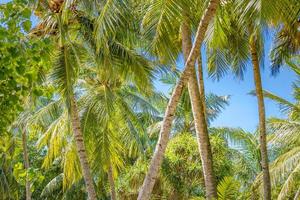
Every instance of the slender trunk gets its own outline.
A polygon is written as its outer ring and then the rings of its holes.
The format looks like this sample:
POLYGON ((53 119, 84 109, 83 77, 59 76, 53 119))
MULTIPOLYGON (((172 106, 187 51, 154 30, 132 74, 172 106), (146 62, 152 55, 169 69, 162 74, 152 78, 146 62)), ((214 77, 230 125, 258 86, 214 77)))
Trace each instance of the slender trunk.
MULTIPOLYGON (((22 130, 22 140, 23 152, 24 166, 26 171, 28 172, 29 166, 29 159, 27 145, 27 138, 25 130, 22 130)), ((30 183, 28 175, 26 175, 26 186, 25 184, 26 192, 26 200, 31 200, 31 198, 30 183)))
POLYGON ((207 31, 208 24, 215 14, 215 12, 219 2, 219 0, 210 0, 208 7, 205 12, 198 26, 193 47, 185 64, 184 70, 177 84, 174 89, 171 97, 167 106, 167 107, 160 132, 159 137, 149 168, 138 196, 138 200, 146 200, 150 199, 151 193, 153 189, 159 171, 169 138, 169 134, 171 129, 172 122, 174 118, 176 107, 180 98, 183 88, 189 77, 192 69, 197 58, 199 54, 199 50, 205 35, 206 29, 207 31))
POLYGON ((206 103, 205 90, 204 83, 203 72, 202 63, 202 59, 201 48, 200 51, 198 61, 198 68, 199 84, 199 89, 200 97, 202 101, 201 101, 203 106, 205 118, 207 121, 206 114, 207 114, 206 111, 206 103))
POLYGON ((85 182, 87 192, 90 200, 96 200, 97 198, 93 182, 93 180, 88 162, 87 156, 86 152, 82 133, 81 129, 79 116, 78 112, 77 105, 75 98, 73 96, 71 104, 71 110, 72 124, 75 141, 76 143, 77 151, 79 158, 83 175, 85 182))
POLYGON ((263 94, 260 71, 259 62, 256 45, 256 40, 253 36, 250 40, 250 46, 251 56, 253 68, 254 78, 256 93, 258 104, 259 120, 260 142, 260 143, 261 165, 263 174, 264 200, 270 200, 271 198, 271 186, 269 170, 268 159, 267 147, 266 136, 265 113, 264 99, 263 94))
POLYGON ((110 186, 111 194, 111 200, 117 200, 115 187, 113 175, 113 169, 111 163, 110 164, 108 172, 108 178, 110 186))
MULTIPOLYGON (((197 138, 198 146, 201 157, 204 179, 207 199, 212 199, 217 197, 217 193, 214 173, 213 172, 213 163, 211 149, 207 127, 205 116, 205 111, 203 106, 205 99, 201 98, 199 91, 198 83, 195 70, 195 67, 193 67, 188 81, 188 89, 191 102, 194 121, 197 138)), ((191 40, 191 32, 189 24, 185 21, 182 26, 182 46, 185 60, 189 54, 192 45, 191 40)), ((201 68, 201 65, 198 66, 201 68)))

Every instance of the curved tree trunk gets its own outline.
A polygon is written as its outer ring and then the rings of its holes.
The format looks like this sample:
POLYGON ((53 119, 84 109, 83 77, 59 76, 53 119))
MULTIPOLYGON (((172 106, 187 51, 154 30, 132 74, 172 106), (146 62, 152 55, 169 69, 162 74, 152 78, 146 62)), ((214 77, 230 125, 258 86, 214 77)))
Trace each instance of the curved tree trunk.
POLYGON ((110 164, 108 172, 108 178, 110 186, 111 194, 111 200, 117 200, 115 187, 113 175, 113 169, 111 163, 110 164))
MULTIPOLYGON (((22 140, 23 152, 24 166, 27 172, 28 172, 29 166, 29 159, 27 145, 27 136, 25 130, 22 130, 22 140)), ((25 184, 26 190, 26 200, 31 200, 31 198, 30 183, 28 175, 26 175, 26 186, 25 184)))
POLYGON ((268 158, 267 147, 266 134, 265 113, 264 99, 263 94, 261 78, 260 71, 259 61, 257 51, 256 43, 256 39, 253 37, 251 37, 250 42, 250 46, 251 56, 253 68, 254 78, 256 93, 258 104, 259 120, 260 142, 261 164, 263 175, 264 200, 271 200, 271 184, 269 171, 268 158))
POLYGON ((83 175, 85 182, 87 192, 90 200, 96 200, 97 198, 93 182, 93 180, 88 162, 87 156, 86 152, 82 133, 81 129, 79 116, 76 102, 75 97, 72 97, 71 102, 71 108, 72 126, 75 140, 76 144, 77 151, 79 158, 83 175))
MULTIPOLYGON (((205 116, 205 108, 203 107, 205 99, 200 96, 197 78, 194 66, 193 66, 188 82, 188 88, 192 109, 195 127, 197 138, 198 146, 201 157, 204 179, 207 199, 217 198, 217 193, 214 173, 213 172, 213 164, 211 148, 209 138, 205 116)), ((190 52, 191 46, 192 45, 191 40, 191 34, 190 25, 185 21, 182 25, 182 45, 184 57, 186 59, 190 52)), ((202 72, 202 65, 198 65, 202 72)), ((203 88, 205 86, 201 85, 203 88)), ((202 82, 203 85, 203 79, 202 82)))
POLYGON ((219 2, 219 0, 210 0, 208 7, 205 12, 198 26, 193 47, 185 64, 184 70, 177 84, 174 89, 171 97, 167 106, 167 107, 160 132, 159 137, 149 168, 138 196, 138 200, 146 200, 150 199, 151 193, 153 189, 159 171, 169 138, 169 134, 171 129, 172 121, 173 121, 176 109, 178 103, 184 86, 189 78, 192 69, 196 60, 199 55, 199 51, 207 29, 209 23, 215 14, 215 12, 219 2))

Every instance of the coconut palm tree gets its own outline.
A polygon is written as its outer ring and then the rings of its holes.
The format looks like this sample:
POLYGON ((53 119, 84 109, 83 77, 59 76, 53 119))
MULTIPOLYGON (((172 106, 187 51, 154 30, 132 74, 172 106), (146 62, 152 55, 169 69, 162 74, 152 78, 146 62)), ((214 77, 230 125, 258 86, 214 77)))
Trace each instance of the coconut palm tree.
MULTIPOLYGON (((130 73, 137 68, 132 62, 135 58, 139 58, 135 63, 144 64, 146 63, 140 58, 130 49, 123 45, 118 40, 121 32, 123 34, 122 38, 131 34, 124 34, 126 25, 120 26, 121 20, 117 20, 117 16, 124 20, 124 13, 111 12, 112 10, 117 11, 123 6, 125 8, 124 4, 109 1, 99 4, 96 2, 81 2, 76 5, 70 2, 66 3, 63 1, 51 1, 49 5, 50 9, 58 17, 54 18, 49 18, 41 23, 42 33, 59 36, 60 49, 58 55, 57 64, 65 64, 65 68, 55 68, 53 75, 55 79, 54 83, 62 86, 60 91, 65 98, 73 126, 74 134, 81 163, 84 177, 86 181, 89 196, 92 200, 96 198, 95 190, 92 183, 92 179, 88 165, 81 130, 77 104, 73 88, 73 86, 76 82, 76 77, 79 71, 79 66, 82 60, 79 56, 81 54, 78 50, 85 48, 79 46, 75 47, 74 40, 68 30, 68 26, 73 27, 80 24, 77 41, 77 45, 81 44, 85 45, 90 49, 86 50, 93 55, 97 51, 97 55, 93 58, 101 62, 100 67, 105 66, 112 66, 109 70, 113 70, 114 65, 118 66, 125 60, 127 68, 123 68, 119 72, 125 74, 130 73), (114 57, 114 53, 118 53, 118 57, 114 57), (113 42, 111 38, 117 38, 113 42), (89 14, 84 17, 84 13, 89 14), (85 34, 90 30, 90 34, 85 34), (122 27, 122 30, 116 28, 122 27), (58 81, 57 77, 61 78, 58 81), (100 8, 101 13, 98 12, 100 8)), ((147 83, 148 77, 145 77, 145 74, 140 74, 140 83, 141 87, 147 83)))
MULTIPOLYGON (((204 111, 203 104, 195 100, 200 100, 198 85, 195 88, 196 80, 196 76, 193 69, 196 60, 199 55, 199 50, 205 34, 208 24, 213 17, 218 5, 218 1, 210 1, 206 10, 198 26, 193 46, 186 57, 185 68, 178 83, 175 88, 168 104, 156 149, 150 164, 149 171, 147 174, 142 187, 140 191, 138 199, 149 199, 152 191, 167 144, 176 107, 182 92, 183 87, 187 80, 192 77, 194 90, 191 88, 193 95, 191 95, 195 110, 194 114, 200 113, 203 116, 204 111)), ((153 43, 157 52, 166 52, 167 57, 172 57, 173 52, 172 48, 166 48, 173 42, 170 43, 172 37, 171 33, 178 31, 173 26, 172 20, 174 16, 181 16, 179 11, 182 10, 184 5, 181 1, 177 2, 167 2, 157 1, 148 7, 148 14, 145 15, 144 21, 150 28, 146 33, 151 34, 153 28, 157 30, 153 43), (157 18, 157 10, 162 8, 165 12, 161 12, 159 18, 157 18), (159 30, 165 29, 169 30, 165 34, 159 30)), ((198 133, 204 144, 200 146, 204 157, 206 158, 202 158, 206 166, 204 172, 206 181, 207 195, 209 199, 217 196, 216 188, 212 168, 211 154, 209 152, 210 147, 207 132, 205 127, 206 124, 205 119, 202 119, 202 124, 197 124, 196 127, 198 133), (200 130, 204 130, 201 136, 200 134, 200 130)), ((194 116, 195 120, 201 120, 198 116, 194 116)))
MULTIPOLYGON (((297 81, 294 85, 294 93, 295 103, 291 102, 272 93, 264 91, 264 96, 278 103, 283 113, 284 113, 289 117, 286 119, 272 118, 268 120, 268 127, 272 130, 274 135, 270 139, 269 143, 277 148, 281 149, 279 156, 271 163, 270 168, 271 180, 274 185, 280 185, 280 191, 278 195, 278 199, 286 199, 288 195, 293 195, 294 199, 297 199, 299 195, 297 185, 299 185, 299 178, 297 178, 300 171, 300 152, 299 129, 299 85, 297 81)), ((296 57, 294 61, 288 61, 290 68, 296 73, 298 77, 300 76, 299 65, 299 58, 296 57)), ((260 178, 258 176, 258 181, 260 178)))
MULTIPOLYGON (((215 179, 213 171, 213 163, 211 150, 206 121, 205 116, 205 108, 203 107, 205 99, 202 99, 202 96, 200 96, 197 78, 194 66, 193 68, 188 82, 188 89, 191 100, 192 107, 194 118, 196 132, 197 134, 198 146, 201 157, 201 160, 203 164, 203 171, 205 182, 206 187, 207 197, 210 198, 216 197, 217 193, 215 179)), ((186 61, 188 56, 191 49, 192 40, 191 34, 190 25, 187 21, 188 16, 184 16, 184 20, 182 26, 182 47, 185 60, 186 61)), ((198 65, 199 69, 201 70, 202 65, 198 65)))
POLYGON ((117 196, 114 187, 114 176, 124 164, 126 156, 131 156, 135 157, 138 155, 142 156, 148 145, 146 130, 144 126, 152 115, 156 116, 158 112, 155 107, 152 106, 150 102, 139 93, 136 87, 130 85, 130 82, 124 82, 119 78, 114 79, 113 76, 105 76, 98 76, 97 80, 87 79, 84 85, 86 92, 80 101, 84 110, 83 115, 84 131, 89 139, 87 140, 89 145, 92 149, 93 154, 92 162, 95 170, 100 176, 104 167, 108 177, 111 189, 111 197, 114 198, 117 196), (148 116, 145 119, 142 115, 148 116), (114 105, 110 103, 114 101, 114 105))
MULTIPOLYGON (((134 88, 125 84, 120 84, 120 79, 113 81, 110 77, 106 77, 108 81, 99 82, 97 83, 92 80, 87 80, 79 86, 86 91, 79 100, 79 104, 83 114, 81 120, 81 124, 87 145, 87 151, 92 155, 89 159, 95 175, 100 178, 107 172, 112 190, 112 199, 117 193, 113 190, 114 186, 113 177, 123 165, 124 160, 124 156, 130 153, 123 153, 129 151, 129 152, 138 151, 141 156, 146 149, 147 141, 145 137, 146 133, 143 135, 143 127, 140 120, 139 112, 144 113, 148 113, 148 116, 158 112, 148 101, 138 94, 134 88), (116 102, 112 106, 110 102, 116 102)), ((42 167, 48 168, 53 165, 53 162, 58 159, 62 161, 63 171, 62 182, 62 186, 66 191, 80 180, 82 175, 79 166, 79 160, 76 151, 76 146, 72 134, 70 121, 68 118, 67 109, 64 105, 62 99, 58 99, 50 102, 45 106, 37 110, 30 119, 30 124, 34 125, 37 130, 39 125, 42 134, 38 142, 38 148, 43 148, 47 146, 47 153, 42 167)), ((53 183, 58 181, 53 179, 53 183)))
POLYGON ((93 200, 97 199, 93 178, 91 174, 81 128, 79 115, 78 111, 78 107, 73 87, 76 82, 76 79, 78 75, 80 62, 78 55, 82 53, 78 51, 82 48, 75 47, 75 43, 70 38, 68 27, 70 20, 69 14, 73 12, 73 4, 66 3, 62 0, 53 0, 48 3, 44 1, 39 1, 37 11, 41 8, 43 16, 47 17, 48 22, 42 21, 41 24, 46 24, 40 27, 51 31, 43 31, 43 35, 52 33, 56 38, 57 48, 53 55, 53 68, 51 78, 65 102, 68 110, 68 119, 70 119, 72 127, 79 159, 84 178, 89 199, 93 200))
POLYGON ((281 1, 275 1, 270 8, 270 10, 265 1, 252 1, 251 0, 242 2, 234 1, 227 1, 223 3, 221 7, 222 9, 215 21, 214 25, 211 30, 211 34, 208 37, 209 44, 208 45, 209 57, 208 61, 209 65, 209 71, 210 75, 217 79, 223 76, 227 71, 230 65, 234 74, 242 78, 248 60, 251 60, 251 62, 253 69, 255 88, 258 104, 260 138, 261 164, 264 176, 264 199, 271 199, 271 185, 269 172, 266 135, 265 114, 264 102, 260 70, 261 68, 260 63, 263 51, 262 36, 263 36, 264 24, 270 23, 271 20, 278 19, 276 16, 282 8, 283 2, 281 1))
MULTIPOLYGON (((299 129, 297 119, 298 121, 299 116, 297 103, 293 103, 288 101, 269 92, 264 91, 264 96, 279 103, 280 107, 284 113, 288 115, 288 119, 271 118, 267 121, 268 129, 271 134, 269 135, 268 142, 271 151, 272 150, 273 160, 270 165, 270 175, 272 183, 275 186, 281 185, 280 191, 277 195, 279 199, 285 199, 289 194, 292 195, 297 196, 297 188, 293 187, 299 183, 297 177, 299 161, 299 141, 298 137, 299 129)), ((213 134, 225 137, 234 148, 242 152, 242 159, 246 158, 248 161, 247 167, 248 175, 250 175, 251 185, 254 180, 253 189, 254 189, 258 186, 262 187, 262 179, 263 177, 261 172, 260 157, 261 156, 259 148, 259 134, 254 134, 246 132, 240 129, 224 128, 214 128, 210 130, 213 134)), ((297 67, 297 57, 295 60, 296 63, 288 61, 291 68, 299 75, 300 75, 299 67, 297 67)), ((295 89, 294 96, 297 99, 299 91, 296 82, 293 89, 295 89)))

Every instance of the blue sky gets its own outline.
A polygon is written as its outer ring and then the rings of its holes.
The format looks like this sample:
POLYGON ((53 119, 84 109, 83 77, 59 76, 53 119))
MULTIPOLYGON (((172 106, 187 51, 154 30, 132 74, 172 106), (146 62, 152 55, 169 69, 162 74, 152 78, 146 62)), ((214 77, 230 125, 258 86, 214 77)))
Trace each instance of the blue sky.
MULTIPOLYGON (((206 92, 212 92, 219 95, 231 95, 230 104, 212 124, 214 126, 223 126, 240 127, 248 131, 255 131, 258 124, 258 114, 256 97, 248 94, 252 90, 254 89, 253 75, 252 71, 251 66, 249 66, 246 73, 243 81, 240 81, 231 76, 227 76, 218 82, 213 81, 207 78, 205 79, 206 87, 206 92)), ((262 72, 262 80, 264 89, 272 92, 280 96, 293 101, 291 85, 296 78, 295 74, 287 68, 283 68, 280 74, 275 77, 270 76, 269 63, 262 72)), ((284 117, 280 111, 277 104, 265 98, 266 116, 268 117, 273 116, 280 117, 284 117)))
MULTIPOLYGON (((239 80, 231 75, 230 73, 219 81, 214 81, 208 77, 208 75, 206 71, 205 56, 203 56, 203 63, 204 67, 205 85, 206 93, 211 92, 218 95, 231 95, 230 104, 220 115, 216 120, 212 122, 212 126, 222 126, 239 127, 251 132, 256 130, 258 123, 258 113, 256 97, 248 94, 250 91, 255 90, 253 78, 252 66, 249 64, 243 80, 239 80)), ((288 100, 293 101, 292 90, 292 82, 296 80, 296 76, 287 66, 283 66, 279 74, 275 77, 270 75, 270 61, 268 56, 270 51, 272 37, 266 37, 265 48, 264 69, 261 70, 262 81, 264 90, 267 90, 288 100)), ((265 99, 266 117, 285 117, 280 111, 278 105, 269 99, 265 99)), ((157 89, 165 92, 167 88, 160 84, 157 84, 157 89)), ((178 65, 179 69, 183 69, 183 64, 182 59, 179 59, 178 65)))
MULTIPOLYGON (((254 89, 252 67, 249 65, 243 81, 238 80, 229 74, 218 82, 208 78, 206 71, 205 72, 205 88, 207 93, 210 92, 220 95, 231 95, 230 104, 211 125, 213 126, 222 126, 239 127, 249 131, 253 131, 256 129, 258 122, 258 114, 256 97, 247 94, 254 89)), ((270 76, 270 62, 268 57, 270 49, 271 41, 272 37, 267 37, 265 44, 265 67, 262 71, 262 80, 264 89, 272 92, 280 96, 292 101, 292 91, 291 84, 296 78, 295 74, 287 68, 283 67, 280 73, 275 77, 270 76)), ((267 99, 265 100, 266 114, 267 117, 273 116, 280 117, 284 117, 280 111, 277 104, 267 99)), ((156 83, 157 89, 166 92, 167 88, 163 84, 156 83)), ((178 65, 179 69, 183 67, 182 59, 179 59, 178 65)), ((8 0, 0 0, 0 4, 10 1, 8 0)), ((35 23, 35 19, 33 19, 33 23, 35 23)), ((204 64, 204 68, 206 68, 205 63, 204 64)))

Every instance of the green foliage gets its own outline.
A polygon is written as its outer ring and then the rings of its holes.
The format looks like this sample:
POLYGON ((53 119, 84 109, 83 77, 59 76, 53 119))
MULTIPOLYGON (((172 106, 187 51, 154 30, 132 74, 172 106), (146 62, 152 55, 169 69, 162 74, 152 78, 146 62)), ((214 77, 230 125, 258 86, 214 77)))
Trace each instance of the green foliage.
POLYGON ((189 133, 184 133, 177 136, 171 140, 167 148, 165 157, 166 157, 162 167, 163 173, 170 185, 174 188, 174 192, 182 198, 185 199, 192 196, 196 196, 203 195, 203 188, 199 187, 201 184, 203 187, 204 181, 202 175, 202 170, 197 143, 194 137, 189 133))
MULTIPOLYGON (((162 166, 162 170, 154 187, 153 198, 173 198, 177 197, 181 199, 191 199, 205 196, 204 195, 204 182, 202 172, 201 160, 199 154, 196 138, 190 133, 181 133, 172 138, 167 148, 165 158, 162 166)), ((120 199, 131 199, 136 198, 139 190, 139 186, 141 185, 147 169, 148 161, 146 160, 138 159, 134 164, 129 166, 126 170, 121 173, 117 183, 120 199)), ((212 139, 213 154, 215 159, 214 162, 218 181, 221 181, 224 177, 233 175, 231 170, 233 164, 229 159, 230 153, 226 147, 226 144, 222 138, 218 138, 214 136, 212 139)))
POLYGON ((239 182, 237 181, 232 177, 224 177, 220 183, 219 183, 217 187, 218 195, 218 199, 223 200, 234 200, 238 199, 239 191, 239 182))
MULTIPOLYGON (((208 1, 196 0, 151 0, 64 1, 55 14, 48 1, 44 0, 36 1, 34 7, 32 0, 15 0, 0 5, 0 166, 0 199, 25 199, 26 176, 31 184, 32 199, 75 199, 82 200, 87 198, 86 190, 73 134, 71 119, 71 103, 75 101, 78 105, 78 113, 89 163, 99 199, 109 199, 111 195, 107 169, 112 168, 118 199, 136 199, 148 167, 157 139, 169 96, 155 91, 154 86, 157 80, 174 88, 181 72, 173 69, 181 55, 181 27, 183 20, 187 21, 192 29, 192 35, 208 1), (26 134, 30 168, 27 171, 24 167, 23 148, 21 144, 21 133, 26 134), (38 17, 31 18, 33 10, 38 17)), ((260 36, 268 25, 276 28, 276 36, 274 48, 271 53, 273 72, 277 72, 280 66, 286 62, 299 77, 299 57, 293 55, 299 52, 299 25, 297 21, 299 2, 295 0, 274 0, 271 4, 266 0, 220 1, 216 16, 209 26, 206 42, 209 75, 216 79, 223 77, 230 69, 237 77, 243 77, 249 58, 249 40, 253 35, 260 36)), ((185 88, 175 115, 175 121, 161 170, 152 194, 152 199, 204 199, 205 195, 203 175, 197 140, 194 134, 194 122, 188 92, 185 88)), ((214 171, 217 179, 219 199, 248 199, 261 189, 261 172, 258 134, 232 128, 215 128, 211 127, 209 131, 214 163, 214 171)), ((277 102, 287 119, 272 118, 268 120, 270 162, 270 169, 273 188, 273 199, 294 199, 300 183, 300 166, 299 133, 300 129, 299 80, 293 84, 295 102, 290 102, 270 92, 264 91, 264 96, 277 102)), ((229 96, 220 96, 213 94, 206 94, 206 117, 209 125, 229 103, 229 96)), ((257 45, 259 53, 263 52, 263 37, 258 37, 257 45)))
POLYGON ((26 37, 26 35, 31 27, 31 12, 30 8, 26 6, 28 2, 26 1, 12 1, 8 3, 0 5, 0 14, 1 18, 0 23, 0 39, 1 43, 0 52, 0 108, 1 112, 0 127, 0 133, 7 131, 8 126, 13 122, 17 115, 23 108, 23 101, 30 93, 37 96, 40 95, 42 88, 36 84, 40 78, 40 73, 48 68, 48 57, 47 50, 49 47, 49 40, 36 40, 26 37))

